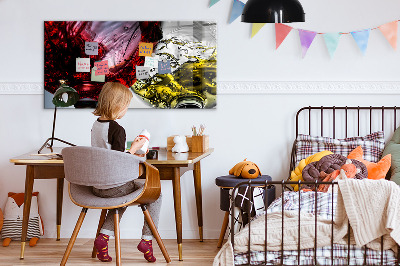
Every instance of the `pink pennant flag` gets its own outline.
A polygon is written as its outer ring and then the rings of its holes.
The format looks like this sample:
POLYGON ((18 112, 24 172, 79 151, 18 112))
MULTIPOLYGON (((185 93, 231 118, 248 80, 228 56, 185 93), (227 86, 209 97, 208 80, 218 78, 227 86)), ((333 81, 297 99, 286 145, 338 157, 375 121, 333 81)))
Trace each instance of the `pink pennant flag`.
POLYGON ((302 48, 302 58, 304 58, 307 52, 315 37, 317 33, 318 32, 309 31, 300 29, 298 30, 299 32, 300 40, 302 48))
POLYGON ((276 41, 276 49, 278 49, 278 48, 290 32, 292 29, 293 28, 284 24, 279 23, 275 23, 276 41))
POLYGON ((378 27, 393 48, 395 51, 397 47, 397 37, 398 25, 398 21, 392 21, 394 22, 387 23, 378 27))

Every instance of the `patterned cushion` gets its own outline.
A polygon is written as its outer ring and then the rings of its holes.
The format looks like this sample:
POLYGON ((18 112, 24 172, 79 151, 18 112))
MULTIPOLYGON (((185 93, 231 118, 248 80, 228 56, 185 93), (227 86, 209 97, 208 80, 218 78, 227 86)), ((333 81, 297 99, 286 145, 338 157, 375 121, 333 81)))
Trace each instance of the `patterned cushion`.
POLYGON ((370 134, 363 137, 354 137, 342 139, 335 139, 327 137, 312 136, 308 135, 299 134, 296 140, 295 154, 295 164, 297 165, 303 159, 309 156, 321 151, 326 150, 332 151, 333 153, 340 154, 347 157, 350 152, 358 146, 361 146, 364 151, 364 159, 368 161, 375 162, 379 161, 381 157, 384 147, 384 135, 383 131, 379 131, 370 134))

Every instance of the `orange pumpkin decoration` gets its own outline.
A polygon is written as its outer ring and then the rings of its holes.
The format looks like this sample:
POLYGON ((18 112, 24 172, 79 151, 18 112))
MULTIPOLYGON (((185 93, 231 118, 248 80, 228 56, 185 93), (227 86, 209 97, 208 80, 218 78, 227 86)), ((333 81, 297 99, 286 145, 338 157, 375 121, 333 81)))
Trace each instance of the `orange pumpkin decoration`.
POLYGON ((368 172, 368 179, 375 179, 373 180, 385 179, 386 175, 389 170, 391 166, 391 154, 388 154, 382 158, 379 162, 376 163, 367 161, 363 159, 363 150, 361 146, 356 147, 353 151, 346 157, 350 159, 355 159, 365 164, 367 168, 368 172))

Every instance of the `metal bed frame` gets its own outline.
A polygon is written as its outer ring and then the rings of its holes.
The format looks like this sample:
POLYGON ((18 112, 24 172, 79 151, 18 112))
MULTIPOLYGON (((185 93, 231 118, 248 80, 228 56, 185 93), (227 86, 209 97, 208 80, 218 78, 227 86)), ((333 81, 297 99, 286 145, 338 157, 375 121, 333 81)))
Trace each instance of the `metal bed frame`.
MULTIPOLYGON (((371 107, 373 106, 365 107, 338 107, 334 106, 330 107, 310 107, 302 107, 296 114, 296 139, 299 134, 299 129, 302 111, 308 111, 308 134, 311 135, 312 131, 312 115, 312 111, 319 111, 320 121, 320 136, 324 136, 324 116, 326 122, 326 110, 332 110, 328 113, 331 114, 333 132, 331 133, 334 139, 336 136, 336 125, 338 118, 336 120, 337 112, 344 112, 344 120, 340 121, 344 127, 345 131, 344 137, 348 137, 349 113, 356 112, 357 120, 356 126, 357 128, 357 136, 360 136, 360 113, 369 112, 369 132, 372 133, 373 123, 373 115, 380 111, 381 113, 381 130, 385 131, 385 114, 388 111, 393 112, 393 130, 396 130, 397 120, 397 112, 400 108, 396 107, 371 107)), ((318 185, 331 184, 333 189, 338 184, 336 181, 328 182, 321 182, 317 181, 313 182, 295 181, 253 181, 251 180, 243 182, 235 186, 231 195, 235 195, 236 190, 240 187, 247 186, 263 188, 265 192, 266 198, 268 198, 268 187, 272 185, 281 186, 282 190, 282 195, 287 190, 291 190, 288 185, 299 185, 303 184, 315 186, 314 191, 317 192, 318 185)), ((267 234, 268 230, 267 207, 267 201, 265 201, 265 238, 264 261, 258 265, 272 265, 267 263, 267 234)), ((234 200, 232 196, 231 207, 231 224, 230 241, 234 249, 234 219, 235 215, 234 200)), ((331 260, 333 266, 334 260, 333 240, 334 220, 333 212, 334 210, 334 193, 332 193, 332 217, 331 226, 332 230, 331 245, 331 260)), ((315 231, 313 264, 306 265, 318 265, 316 252, 317 246, 317 215, 315 215, 315 231)), ((284 219, 282 215, 282 224, 280 258, 280 265, 284 265, 283 262, 284 258, 283 254, 284 248, 284 219)), ((248 223, 249 231, 249 241, 247 247, 247 265, 251 265, 251 251, 250 247, 251 239, 251 220, 250 218, 248 223)), ((296 141, 294 141, 290 163, 290 171, 296 168, 295 161, 296 156, 295 151, 296 141)), ((350 265, 350 226, 349 224, 347 238, 347 265, 350 265)), ((305 265, 300 263, 300 256, 301 252, 300 245, 301 239, 299 230, 298 236, 297 265, 305 265)), ((384 265, 383 256, 383 235, 381 238, 381 248, 380 265, 384 265)), ((398 251, 395 265, 400 265, 400 246, 397 245, 398 251)), ((363 246, 364 252, 364 261, 363 265, 367 265, 367 261, 366 246, 363 246)), ((315 192, 315 213, 317 213, 317 202, 319 201, 315 192)), ((300 203, 298 212, 299 216, 298 225, 300 228, 300 203)), ((284 197, 282 197, 282 212, 284 212, 284 197)), ((301 202, 301 193, 299 189, 299 202, 301 202)), ((250 199, 253 192, 250 188, 250 199)))

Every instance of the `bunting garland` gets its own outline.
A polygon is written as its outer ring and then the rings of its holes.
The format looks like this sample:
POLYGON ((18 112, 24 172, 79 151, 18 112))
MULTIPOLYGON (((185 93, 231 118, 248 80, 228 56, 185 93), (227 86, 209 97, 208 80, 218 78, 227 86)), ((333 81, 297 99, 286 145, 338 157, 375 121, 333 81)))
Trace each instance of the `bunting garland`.
POLYGON ((211 7, 215 4, 221 0, 210 0, 209 7, 211 7))
POLYGON ((325 43, 327 47, 330 57, 332 58, 337 48, 339 42, 340 36, 343 34, 337 33, 327 33, 323 35, 325 43))
POLYGON ((293 28, 284 24, 278 23, 275 24, 276 38, 276 49, 278 49, 278 48, 290 32, 292 29, 293 28))
POLYGON ((310 31, 298 29, 299 33, 300 41, 302 49, 302 58, 304 58, 315 37, 317 33, 317 32, 310 31))
POLYGON ((387 23, 378 27, 379 29, 383 34, 395 51, 397 48, 397 39, 398 25, 398 21, 392 21, 394 22, 387 23))
POLYGON ((231 23, 235 20, 240 16, 241 16, 243 10, 245 5, 244 3, 238 0, 234 0, 229 21, 229 23, 231 23))
POLYGON ((359 47, 363 55, 365 55, 366 49, 367 49, 370 32, 370 29, 366 29, 366 30, 350 32, 359 47))
MULTIPOLYGON (((397 48, 398 20, 397 20, 378 26, 378 27, 348 32, 321 33, 302 29, 297 29, 284 24, 277 23, 275 24, 276 44, 276 49, 278 49, 289 33, 293 30, 299 30, 300 43, 302 48, 302 57, 304 58, 313 41, 317 35, 322 35, 330 56, 332 59, 338 46, 341 35, 351 34, 362 54, 365 55, 367 49, 371 30, 375 30, 379 29, 394 50, 398 49, 397 48)), ((229 24, 236 20, 241 14, 245 5, 241 0, 230 0, 233 1, 232 8, 229 20, 229 24)), ((261 29, 266 23, 252 23, 252 29, 251 38, 253 38, 261 29)), ((211 7, 221 0, 210 0, 209 7, 211 7)))
POLYGON ((252 31, 251 38, 253 38, 266 23, 252 23, 252 31))

